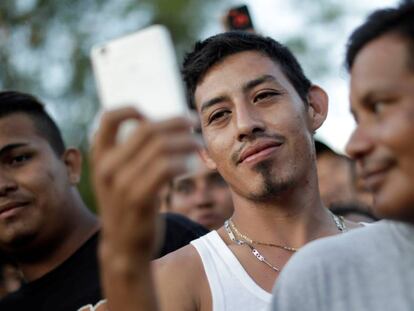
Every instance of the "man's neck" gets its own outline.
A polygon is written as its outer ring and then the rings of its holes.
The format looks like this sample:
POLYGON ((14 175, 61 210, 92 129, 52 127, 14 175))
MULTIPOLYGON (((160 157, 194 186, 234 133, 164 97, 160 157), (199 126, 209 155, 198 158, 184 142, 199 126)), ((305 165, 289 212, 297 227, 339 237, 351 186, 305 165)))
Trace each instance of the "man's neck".
POLYGON ((235 211, 232 219, 234 223, 240 231, 254 240, 280 244, 298 248, 310 241, 317 238, 338 233, 338 229, 336 226, 331 213, 322 205, 318 190, 291 191, 290 193, 282 194, 279 198, 266 202, 258 202, 247 199, 234 194, 233 198, 235 211))

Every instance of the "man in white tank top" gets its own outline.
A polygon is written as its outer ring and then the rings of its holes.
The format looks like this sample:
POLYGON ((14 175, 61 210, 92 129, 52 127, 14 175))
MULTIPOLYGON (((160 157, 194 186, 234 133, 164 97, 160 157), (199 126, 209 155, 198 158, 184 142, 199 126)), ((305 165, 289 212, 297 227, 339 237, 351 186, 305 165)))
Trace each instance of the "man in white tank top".
POLYGON ((148 121, 137 131, 133 142, 124 146, 115 145, 113 138, 118 124, 127 117, 142 118, 135 111, 125 110, 108 114, 103 122, 94 147, 95 181, 102 213, 104 232, 101 244, 101 255, 104 285, 111 310, 126 310, 135 306, 144 310, 263 310, 269 307, 272 287, 280 272, 294 252, 308 242, 321 237, 337 234, 355 226, 331 214, 322 204, 318 190, 313 134, 323 123, 327 115, 328 98, 324 91, 306 78, 299 64, 289 50, 272 39, 245 33, 223 33, 198 43, 185 60, 183 71, 191 105, 199 114, 202 132, 206 147, 201 153, 209 168, 218 170, 229 185, 234 203, 234 214, 222 228, 163 258, 155 263, 155 285, 158 304, 151 286, 152 280, 148 260, 155 244, 154 197, 161 185, 184 170, 185 155, 196 148, 188 132, 189 123, 172 120, 154 123, 148 121))

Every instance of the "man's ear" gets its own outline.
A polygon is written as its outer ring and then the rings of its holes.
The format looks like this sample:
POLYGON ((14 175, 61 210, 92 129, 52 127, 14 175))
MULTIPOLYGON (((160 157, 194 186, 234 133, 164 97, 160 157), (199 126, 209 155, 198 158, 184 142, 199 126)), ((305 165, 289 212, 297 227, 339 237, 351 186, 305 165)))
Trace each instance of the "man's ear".
POLYGON ((213 159, 210 157, 206 148, 203 148, 198 151, 200 156, 202 160, 208 168, 213 170, 217 169, 217 166, 213 159))
POLYGON ((67 149, 66 149, 62 157, 64 163, 67 169, 68 176, 71 184, 73 185, 77 185, 80 181, 81 174, 82 168, 82 156, 79 150, 75 148, 69 148, 67 149))
POLYGON ((328 110, 328 100, 329 102, 328 96, 324 90, 320 87, 316 85, 312 85, 309 91, 308 96, 308 110, 309 122, 310 130, 313 132, 317 130, 321 126, 325 120, 327 116, 328 110))

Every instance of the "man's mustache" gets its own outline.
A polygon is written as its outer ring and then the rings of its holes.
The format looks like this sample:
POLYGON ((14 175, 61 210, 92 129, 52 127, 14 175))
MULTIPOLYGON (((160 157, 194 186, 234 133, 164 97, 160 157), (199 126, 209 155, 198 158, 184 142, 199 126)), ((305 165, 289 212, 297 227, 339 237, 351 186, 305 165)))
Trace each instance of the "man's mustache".
POLYGON ((245 149, 251 145, 253 145, 256 141, 261 139, 272 140, 276 142, 283 142, 285 141, 285 137, 279 134, 270 134, 262 132, 257 132, 259 133, 253 133, 249 135, 249 139, 242 143, 242 144, 231 156, 231 160, 236 166, 239 162, 239 161, 241 154, 245 149))

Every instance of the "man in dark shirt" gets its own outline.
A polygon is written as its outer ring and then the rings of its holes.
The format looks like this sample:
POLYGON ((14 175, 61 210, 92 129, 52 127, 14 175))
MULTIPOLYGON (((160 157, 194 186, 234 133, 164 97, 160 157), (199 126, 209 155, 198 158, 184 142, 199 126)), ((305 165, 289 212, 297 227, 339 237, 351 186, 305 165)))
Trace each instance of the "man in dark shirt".
POLYGON ((96 247, 96 237, 99 227, 98 220, 85 206, 76 187, 80 179, 81 169, 81 155, 77 149, 65 147, 57 126, 44 110, 43 105, 32 96, 15 92, 1 92, 0 97, 0 250, 18 264, 27 283, 21 290, 4 299, 0 304, 0 310, 21 310, 25 309, 48 310, 75 310, 85 304, 96 303, 101 297, 99 284, 88 283, 87 279, 96 273, 96 262, 90 262, 83 259, 96 247), (66 288, 58 286, 64 283, 66 288), (41 296, 40 287, 44 292, 41 296))
MULTIPOLYGON (((97 259, 97 251, 99 224, 96 216, 87 209, 76 187, 81 175, 81 154, 77 149, 65 147, 59 130, 54 122, 37 99, 29 95, 16 92, 0 92, 0 251, 16 263, 24 276, 25 282, 21 289, 0 301, 0 310, 58 310, 62 311, 87 310, 96 305, 102 300, 97 259)), ((205 233, 205 229, 173 215, 166 215, 166 242, 158 257, 189 242, 205 233), (181 229, 182 234, 176 233, 181 229)))

